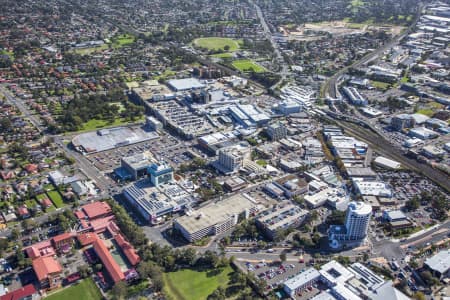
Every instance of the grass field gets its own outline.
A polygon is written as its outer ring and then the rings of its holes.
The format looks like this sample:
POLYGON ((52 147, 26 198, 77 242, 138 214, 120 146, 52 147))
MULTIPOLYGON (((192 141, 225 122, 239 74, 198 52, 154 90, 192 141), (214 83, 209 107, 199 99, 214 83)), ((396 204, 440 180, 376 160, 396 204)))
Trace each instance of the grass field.
POLYGON ((227 53, 223 53, 215 54, 211 55, 211 57, 220 58, 231 58, 234 56, 230 53, 229 53, 225 52, 227 53))
POLYGON ((239 49, 239 41, 228 38, 213 37, 210 37, 206 38, 199 38, 194 40, 193 44, 199 47, 206 48, 209 50, 215 50, 224 49, 224 47, 228 45, 230 47, 228 51, 235 51, 239 49))
POLYGON ((27 207, 28 208, 34 208, 35 205, 36 207, 37 202, 33 199, 29 199, 31 200, 26 200, 25 203, 27 207))
MULTIPOLYGON (((90 131, 94 130, 107 127, 113 127, 122 125, 131 124, 129 122, 122 118, 118 118, 113 121, 115 122, 110 122, 106 120, 92 119, 89 121, 83 124, 82 128, 77 132, 80 132, 90 131)), ((131 123, 134 123, 140 122, 144 120, 144 117, 139 118, 141 119, 136 119, 135 121, 131 123)))
POLYGON ((266 69, 265 68, 250 60, 235 60, 237 61, 233 61, 232 65, 237 69, 243 72, 251 71, 252 68, 255 72, 260 73, 266 71, 266 69))
POLYGON ((425 115, 429 117, 432 117, 434 115, 434 111, 432 109, 428 108, 421 108, 423 109, 419 109, 417 112, 417 113, 425 115))
POLYGON ((64 205, 64 203, 62 197, 58 191, 54 190, 52 191, 48 191, 47 194, 50 199, 57 208, 63 207, 64 205))
POLYGON ((204 299, 220 286, 226 287, 229 282, 229 274, 234 271, 229 266, 219 271, 221 272, 217 274, 208 274, 208 272, 203 271, 203 272, 187 269, 175 272, 168 273, 164 273, 163 277, 165 284, 165 291, 170 299, 183 300, 200 300, 204 299))
POLYGON ((134 43, 135 39, 134 36, 126 34, 122 34, 124 35, 119 35, 119 36, 114 38, 113 41, 113 45, 118 46, 122 46, 134 43))
POLYGON ((379 81, 370 81, 370 84, 374 87, 381 90, 387 90, 390 86, 390 84, 388 83, 383 82, 379 81))
POLYGON ((80 300, 84 299, 95 300, 99 300, 103 299, 103 298, 99 290, 91 278, 83 280, 76 285, 72 286, 60 291, 53 294, 45 298, 45 300, 80 300))

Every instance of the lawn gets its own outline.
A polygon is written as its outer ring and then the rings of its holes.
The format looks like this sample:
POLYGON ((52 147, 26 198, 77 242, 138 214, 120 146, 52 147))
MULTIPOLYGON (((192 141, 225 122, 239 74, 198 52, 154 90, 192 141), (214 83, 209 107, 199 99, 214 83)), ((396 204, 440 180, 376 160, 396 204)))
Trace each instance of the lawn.
POLYGON ((122 46, 134 43, 135 39, 134 36, 126 34, 124 34, 114 38, 113 40, 113 44, 116 46, 122 46))
POLYGON ((170 299, 185 300, 199 300, 204 299, 220 286, 226 287, 229 283, 229 274, 234 271, 229 266, 219 271, 221 272, 217 274, 209 274, 209 272, 215 272, 215 270, 205 271, 198 271, 190 269, 187 269, 175 272, 165 273, 163 275, 166 295, 168 295, 170 299))
POLYGON ((425 115, 429 117, 432 117, 434 115, 434 111, 432 109, 428 108, 421 108, 423 109, 419 109, 417 112, 417 113, 425 115))
POLYGON ((25 203, 28 209, 29 208, 33 208, 35 207, 37 203, 34 199, 29 199, 31 200, 26 200, 25 203))
POLYGON ((390 86, 390 84, 388 83, 383 82, 379 81, 370 81, 370 84, 374 87, 381 90, 387 90, 390 86))
POLYGON ((210 56, 212 57, 225 59, 226 58, 231 58, 234 56, 230 53, 229 53, 225 52, 227 53, 224 53, 214 54, 210 56))
POLYGON ((62 197, 58 191, 54 190, 52 191, 48 191, 47 194, 50 199, 57 208, 64 206, 64 203, 62 197))
POLYGON ((251 69, 258 73, 265 72, 266 70, 265 68, 250 60, 244 60, 239 60, 233 61, 232 65, 237 69, 243 72, 251 71, 251 69))
POLYGON ((114 127, 133 123, 137 123, 143 121, 144 117, 139 118, 141 119, 137 119, 133 122, 129 122, 122 118, 118 118, 113 121, 115 122, 110 122, 106 120, 95 119, 91 119, 91 120, 83 124, 82 128, 77 132, 82 132, 95 130, 107 127, 114 127))
POLYGON ((199 38, 194 40, 193 44, 197 46, 202 48, 206 48, 209 50, 215 50, 224 49, 224 47, 228 45, 230 47, 228 51, 235 51, 239 49, 239 41, 233 39, 227 38, 213 37, 210 37, 206 38, 199 38))
POLYGON ((84 299, 95 300, 99 300, 103 299, 103 298, 99 290, 91 278, 80 281, 77 285, 72 286, 60 291, 53 294, 45 298, 45 300, 80 300, 84 299))

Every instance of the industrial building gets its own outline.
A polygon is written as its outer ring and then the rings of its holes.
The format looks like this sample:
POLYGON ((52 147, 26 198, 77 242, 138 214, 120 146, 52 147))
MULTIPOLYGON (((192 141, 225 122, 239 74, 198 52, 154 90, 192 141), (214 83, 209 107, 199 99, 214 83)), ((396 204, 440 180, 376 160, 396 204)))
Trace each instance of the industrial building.
POLYGON ((246 195, 236 195, 229 198, 211 204, 191 212, 187 212, 185 216, 180 217, 174 220, 174 228, 180 232, 190 243, 201 239, 207 236, 215 235, 226 232, 236 225, 241 218, 247 218, 258 210, 255 202, 246 195))
POLYGON ((396 170, 401 168, 401 164, 396 161, 380 156, 378 156, 378 157, 374 159, 374 164, 380 167, 388 169, 396 170))
POLYGON ((364 106, 368 104, 368 103, 367 99, 362 96, 356 88, 352 87, 344 87, 343 90, 344 93, 348 98, 353 105, 362 106, 364 106))
POLYGON ((417 138, 423 140, 431 139, 437 137, 439 134, 434 131, 429 129, 425 127, 418 127, 410 130, 408 133, 409 136, 417 138))
POLYGON ((328 236, 329 234, 330 247, 334 248, 338 248, 344 245, 350 246, 360 244, 366 237, 372 212, 372 207, 366 203, 360 202, 351 202, 348 207, 346 216, 345 225, 331 225, 329 229, 328 236))
POLYGON ((276 206, 261 213, 256 217, 256 225, 263 229, 268 238, 275 240, 277 239, 279 233, 284 231, 290 228, 294 228, 299 226, 305 219, 308 214, 308 211, 302 209, 288 201, 285 201, 276 206))

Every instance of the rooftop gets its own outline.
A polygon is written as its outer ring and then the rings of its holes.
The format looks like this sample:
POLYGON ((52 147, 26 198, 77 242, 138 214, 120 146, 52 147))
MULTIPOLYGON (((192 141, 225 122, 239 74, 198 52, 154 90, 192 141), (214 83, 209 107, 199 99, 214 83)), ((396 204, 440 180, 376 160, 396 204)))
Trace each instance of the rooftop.
POLYGON ((109 214, 112 212, 111 208, 108 203, 104 202, 94 202, 92 203, 86 204, 81 207, 81 208, 87 216, 90 219, 94 219, 101 216, 109 214))
POLYGON ((433 270, 438 272, 442 274, 446 272, 450 269, 450 249, 446 249, 439 252, 435 255, 425 260, 425 264, 433 270))
POLYGON ((292 291, 305 284, 319 277, 320 277, 320 272, 313 268, 309 268, 299 273, 294 277, 285 281, 284 286, 288 288, 288 289, 292 291))
POLYGON ((62 272, 62 268, 59 262, 54 259, 53 257, 49 256, 45 257, 41 257, 37 258, 32 261, 32 265, 38 279, 40 281, 47 279, 50 274, 60 273, 62 272))
POLYGON ((177 79, 169 80, 168 83, 169 86, 176 91, 183 91, 192 89, 196 89, 205 88, 205 85, 201 83, 198 79, 194 78, 186 78, 182 79, 177 79))
POLYGON ((191 234, 208 227, 224 222, 234 215, 239 214, 254 207, 256 203, 254 203, 242 195, 239 194, 206 206, 201 208, 189 215, 185 215, 175 220, 175 221, 191 234))
POLYGON ((102 240, 98 239, 96 239, 93 244, 94 249, 96 253, 102 262, 106 269, 112 280, 116 283, 124 279, 125 277, 120 267, 114 259, 102 240))

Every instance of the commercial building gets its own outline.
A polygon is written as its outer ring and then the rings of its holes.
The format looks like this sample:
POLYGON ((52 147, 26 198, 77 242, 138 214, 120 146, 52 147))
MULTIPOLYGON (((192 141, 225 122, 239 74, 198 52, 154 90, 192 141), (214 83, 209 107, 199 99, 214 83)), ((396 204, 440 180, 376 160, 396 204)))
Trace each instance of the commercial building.
POLYGON ((183 91, 187 91, 195 89, 202 89, 206 87, 206 86, 197 79, 195 78, 185 78, 183 79, 177 79, 169 80, 167 83, 169 87, 173 90, 177 92, 183 91))
MULTIPOLYGON (((347 203, 347 196, 343 190, 336 188, 326 187, 317 191, 319 192, 309 194, 304 196, 305 203, 311 208, 316 208, 324 205, 327 203, 334 207, 338 208, 343 204, 347 203)), ((311 182, 310 185, 311 188, 311 182)))
POLYGON ((198 138, 198 142, 199 146, 210 153, 214 154, 218 153, 218 150, 228 147, 234 144, 234 141, 237 141, 237 135, 233 132, 218 132, 207 135, 198 138))
POLYGON ((159 131, 163 129, 163 125, 160 121, 155 118, 151 116, 147 116, 146 119, 146 125, 151 129, 155 131, 159 131))
POLYGON ((287 129, 284 124, 280 123, 282 122, 278 122, 273 124, 268 125, 267 129, 266 130, 267 134, 272 141, 277 141, 282 139, 286 137, 287 135, 287 129))
POLYGON ((235 176, 237 177, 232 177, 228 179, 224 182, 224 187, 227 191, 234 192, 243 188, 247 186, 247 181, 240 177, 235 176))
POLYGON ((353 185, 356 191, 359 195, 366 196, 388 197, 392 197, 392 190, 389 185, 383 182, 379 181, 366 180, 366 179, 358 177, 354 177, 352 180, 353 185))
POLYGON ((263 125, 269 122, 270 118, 269 116, 258 108, 252 105, 248 104, 244 105, 242 104, 238 104, 229 108, 231 115, 236 122, 245 127, 254 127, 263 125))
POLYGON ((256 225, 263 229, 265 233, 269 238, 273 240, 277 239, 279 233, 284 231, 290 228, 294 228, 299 226, 305 219, 308 214, 308 211, 304 210, 293 204, 291 202, 285 201, 276 206, 261 213, 256 217, 256 225))
POLYGON ((411 115, 407 114, 400 114, 393 117, 390 124, 393 129, 399 131, 401 131, 405 129, 413 128, 415 124, 415 120, 411 115))
POLYGON ((104 218, 112 215, 112 210, 108 203, 106 202, 94 202, 92 203, 86 204, 82 206, 81 207, 81 211, 78 211, 77 214, 82 213, 82 219, 94 220, 104 218))
POLYGON ((287 198, 292 198, 290 197, 298 196, 304 194, 308 192, 308 184, 305 179, 297 177, 298 176, 291 174, 293 175, 288 175, 278 179, 273 183, 282 190, 287 198))
POLYGON ((152 140, 158 138, 159 136, 156 132, 147 130, 146 126, 142 126, 140 127, 119 127, 107 129, 102 129, 95 132, 87 132, 76 136, 72 139, 72 143, 76 150, 84 154, 89 153, 94 153, 108 150, 123 146, 152 140))
POLYGON ((152 224, 157 224, 162 221, 164 216, 182 210, 196 202, 196 199, 180 185, 174 182, 155 187, 149 180, 143 180, 134 183, 126 187, 123 192, 125 197, 141 216, 145 220, 152 224))
POLYGON ((309 268, 301 272, 292 278, 287 280, 283 284, 283 289, 289 296, 294 297, 296 293, 306 288, 311 286, 320 279, 320 272, 313 268, 309 268))
POLYGON ((246 195, 236 195, 229 198, 214 203, 201 208, 195 211, 187 212, 185 216, 180 217, 174 220, 174 228, 180 231, 184 238, 190 242, 193 242, 201 239, 207 236, 215 235, 226 232, 239 222, 240 218, 246 218, 257 211, 257 206, 255 202, 246 195))
POLYGON ((348 246, 361 243, 365 239, 369 225, 370 219, 372 212, 371 206, 362 202, 351 202, 348 207, 347 212, 346 218, 344 226, 336 225, 331 225, 328 232, 330 244, 331 248, 338 248, 344 245, 348 246))
POLYGON ((283 114, 284 115, 288 115, 298 113, 301 111, 301 107, 300 104, 294 101, 290 100, 284 100, 277 105, 276 110, 283 114))
POLYGON ((450 249, 444 249, 446 250, 442 250, 433 256, 425 260, 425 265, 432 271, 435 276, 442 279, 445 278, 449 278, 450 276, 450 249))
POLYGON ((173 170, 171 166, 167 163, 163 161, 160 162, 151 164, 147 169, 148 175, 149 173, 151 183, 156 187, 173 181, 173 170))
POLYGON ((387 221, 388 221, 391 228, 394 229, 398 229, 407 228, 413 226, 413 224, 402 211, 398 210, 386 210, 384 211, 383 212, 383 218, 387 221))

